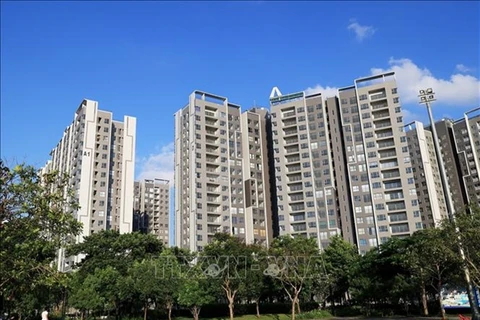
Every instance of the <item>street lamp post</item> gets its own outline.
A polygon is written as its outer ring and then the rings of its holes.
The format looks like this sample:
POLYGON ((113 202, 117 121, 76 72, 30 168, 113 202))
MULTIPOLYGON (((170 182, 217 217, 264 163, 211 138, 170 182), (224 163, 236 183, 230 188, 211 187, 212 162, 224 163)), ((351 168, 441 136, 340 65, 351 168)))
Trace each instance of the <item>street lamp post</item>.
MULTIPOLYGON (((444 193, 450 221, 455 223, 455 211, 446 174, 437 134, 434 120, 431 108, 431 102, 435 101, 435 94, 432 88, 428 88, 427 90, 419 90, 420 104, 425 104, 427 109, 434 143, 435 152, 437 156, 437 160, 444 193)), ((458 248, 462 261, 464 275, 467 286, 467 291, 472 313, 472 320, 480 320, 480 314, 478 304, 476 300, 474 290, 470 278, 469 268, 465 262, 465 255, 461 241, 459 228, 455 225, 455 229, 458 239, 458 248)))

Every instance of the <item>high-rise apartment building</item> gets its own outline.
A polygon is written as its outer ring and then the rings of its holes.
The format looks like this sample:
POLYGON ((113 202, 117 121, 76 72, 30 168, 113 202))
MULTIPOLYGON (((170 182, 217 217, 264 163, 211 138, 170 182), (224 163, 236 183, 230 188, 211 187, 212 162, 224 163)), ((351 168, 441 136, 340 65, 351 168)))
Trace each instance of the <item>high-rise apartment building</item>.
POLYGON ((330 237, 341 233, 341 227, 335 182, 331 139, 330 132, 330 123, 335 117, 329 117, 323 97, 319 94, 305 96, 304 92, 282 95, 275 87, 270 98, 272 123, 273 155, 278 212, 279 235, 289 234, 315 238, 319 245, 326 246, 330 237))
POLYGON ((244 239, 248 243, 259 243, 268 244, 272 236, 271 221, 270 188, 268 166, 267 133, 268 111, 254 108, 242 114, 239 106, 230 102, 226 98, 195 90, 189 97, 189 103, 175 114, 175 245, 195 251, 199 251, 212 240, 214 233, 225 232, 244 239))
POLYGON ((393 72, 356 80, 353 86, 340 89, 337 98, 324 99, 320 94, 306 96, 304 92, 281 96, 276 88, 272 91, 271 106, 273 142, 280 234, 290 234, 317 238, 320 247, 325 247, 330 237, 340 233, 348 240, 357 244, 361 253, 395 236, 407 236, 422 228, 422 224, 413 174, 396 83, 393 72))
POLYGON ((448 216, 448 211, 438 164, 438 159, 435 150, 432 132, 424 127, 421 122, 415 121, 406 125, 407 140, 415 181, 415 185, 419 202, 419 208, 421 213, 424 228, 433 228, 438 226, 440 222, 448 216))
MULTIPOLYGON (((370 248, 385 242, 391 237, 401 237, 409 235, 423 227, 419 207, 415 183, 403 120, 403 116, 394 73, 392 72, 355 80, 354 86, 344 88, 339 90, 340 109, 343 129, 348 173, 349 188, 353 208, 352 213, 360 252, 365 252, 370 248)), ((344 179, 340 175, 337 179, 344 179)))
MULTIPOLYGON (((445 165, 445 169, 455 211, 463 211, 468 204, 480 204, 480 182, 479 178, 480 162, 480 107, 465 113, 463 118, 455 121, 450 119, 443 119, 435 123, 436 128, 440 142, 440 151, 445 165)), ((425 130, 431 130, 429 125, 425 130)))
POLYGON ((458 156, 458 172, 461 183, 461 187, 463 191, 464 205, 473 204, 480 205, 480 108, 477 108, 464 114, 464 118, 453 123, 454 141, 456 152, 458 156))
MULTIPOLYGON (((82 242, 83 238, 101 230, 112 229, 124 233, 132 231, 132 222, 134 183, 135 145, 136 133, 136 118, 125 116, 123 122, 114 120, 111 112, 98 109, 98 103, 90 100, 83 100, 75 113, 73 121, 65 130, 61 139, 57 145, 50 153, 51 158, 43 170, 57 170, 63 173, 68 173, 70 178, 70 187, 75 191, 80 207, 73 215, 83 224, 82 234, 77 237, 76 242, 82 242)), ((77 257, 66 259, 62 250, 58 260, 58 268, 62 271, 68 271, 77 257)))
POLYGON ((169 235, 170 185, 168 180, 160 179, 145 179, 141 181, 135 181, 134 186, 134 213, 133 217, 134 221, 133 226, 133 231, 140 231, 140 232, 153 234, 167 246, 169 243, 169 235))

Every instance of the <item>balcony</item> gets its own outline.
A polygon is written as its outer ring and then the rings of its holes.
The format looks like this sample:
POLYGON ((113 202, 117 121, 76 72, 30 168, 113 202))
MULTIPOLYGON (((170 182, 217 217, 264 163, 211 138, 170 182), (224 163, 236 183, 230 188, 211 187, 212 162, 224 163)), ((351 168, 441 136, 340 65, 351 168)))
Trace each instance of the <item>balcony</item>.
POLYGON ((388 171, 382 172, 382 175, 383 179, 388 179, 400 177, 400 172, 398 170, 394 170, 392 171, 388 171))
POLYGON ((372 107, 373 110, 377 110, 381 109, 388 108, 388 105, 389 104, 381 102, 383 103, 371 103, 372 107))
POLYGON ((218 130, 205 130, 205 134, 208 135, 216 136, 216 131, 218 130))
POLYGON ((384 199, 387 201, 392 200, 396 200, 403 199, 404 197, 404 195, 402 191, 398 191, 400 192, 385 193, 384 199))
POLYGON ((387 112, 382 112, 372 113, 374 121, 375 120, 385 118, 390 116, 390 114, 387 110, 387 112))
POLYGON ((217 145, 217 139, 206 138, 205 141, 206 144, 215 145, 217 145))
POLYGON ((218 193, 220 193, 218 189, 220 188, 217 187, 207 187, 207 192, 216 193, 220 194, 218 193))
POLYGON ((215 119, 214 121, 210 120, 206 120, 205 123, 206 125, 211 126, 215 126, 217 125, 217 121, 215 119))
MULTIPOLYGON (((387 207, 388 211, 392 211, 405 210, 405 203, 402 201, 398 202, 396 202, 387 204, 387 207)), ((399 215, 390 214, 390 221, 401 221, 407 220, 407 218, 406 213, 403 213, 399 215), (397 220, 392 220, 392 218, 393 217, 397 220), (402 220, 399 219, 400 216, 402 220)))
POLYGON ((219 214, 218 209, 218 207, 216 206, 207 206, 207 213, 212 214, 219 214))
POLYGON ((378 149, 388 148, 389 147, 393 147, 395 146, 394 139, 388 139, 390 140, 386 140, 378 143, 377 145, 378 149))
POLYGON ((395 150, 393 149, 394 150, 379 152, 380 158, 385 158, 396 157, 397 155, 395 150))
POLYGON ((289 190, 290 192, 299 191, 303 190, 303 186, 300 182, 299 184, 291 185, 289 188, 289 190))
POLYGON ((390 127, 392 126, 391 122, 389 120, 387 121, 378 122, 376 123, 374 122, 375 125, 375 129, 379 129, 383 128, 390 127))
POLYGON ((381 169, 386 169, 391 168, 398 167, 398 161, 394 160, 396 161, 390 161, 384 162, 380 164, 381 169))
POLYGON ((384 185, 384 189, 387 190, 393 189, 402 188, 402 184, 400 180, 396 180, 389 182, 385 182, 384 185))
POLYGON ((289 111, 291 112, 286 112, 282 114, 282 118, 286 118, 293 117, 296 115, 295 111, 289 111))
POLYGON ((370 95, 370 100, 373 101, 379 100, 381 99, 385 99, 387 97, 386 94, 387 93, 382 92, 384 93, 379 93, 370 95))
POLYGON ((297 153, 299 152, 299 148, 298 146, 295 146, 291 147, 286 147, 285 149, 287 154, 297 153))
POLYGON ((291 156, 286 158, 288 164, 289 163, 300 162, 300 157, 298 156, 291 156))
POLYGON ((299 165, 291 165, 287 166, 287 172, 289 173, 296 172, 301 170, 301 166, 299 165))
POLYGON ((298 194, 290 195, 290 202, 297 202, 302 201, 304 200, 304 196, 303 193, 298 194))
POLYGON ((289 183, 292 182, 301 181, 302 179, 302 178, 301 174, 294 174, 296 175, 292 175, 288 177, 288 181, 289 183))
POLYGON ((377 139, 381 139, 391 137, 393 136, 393 131, 391 130, 387 130, 383 132, 381 132, 376 134, 377 138, 377 139))
POLYGON ((295 128, 290 129, 284 130, 284 135, 287 136, 293 135, 298 133, 297 129, 295 128))
POLYGON ((214 112, 209 111, 205 111, 205 116, 208 117, 214 117, 214 118, 216 117, 216 113, 214 112))
POLYGON ((292 137, 294 138, 289 138, 284 140, 286 145, 291 144, 298 143, 298 141, 299 141, 297 137, 292 137))

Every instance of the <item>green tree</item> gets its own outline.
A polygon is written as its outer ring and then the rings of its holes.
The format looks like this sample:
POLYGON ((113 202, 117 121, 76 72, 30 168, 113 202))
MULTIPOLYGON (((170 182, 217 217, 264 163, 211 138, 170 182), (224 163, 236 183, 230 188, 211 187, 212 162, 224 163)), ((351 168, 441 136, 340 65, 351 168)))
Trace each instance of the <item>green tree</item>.
POLYGON ((455 214, 455 221, 445 219, 442 224, 448 238, 448 242, 452 244, 454 252, 461 257, 461 262, 462 276, 460 282, 462 286, 466 286, 469 293, 469 300, 472 311, 472 319, 478 320, 480 317, 479 309, 474 300, 474 287, 479 288, 480 282, 480 207, 477 205, 471 205, 464 210, 455 214), (464 252, 462 257, 460 249, 464 252))
POLYGON ((163 283, 161 281, 162 274, 157 274, 158 262, 154 260, 147 259, 140 262, 135 262, 128 272, 129 277, 126 280, 134 291, 137 299, 142 303, 144 316, 144 320, 147 320, 147 313, 150 306, 158 302, 160 297, 163 283))
POLYGON ((0 160, 0 271, 0 295, 15 309, 15 302, 27 294, 33 292, 38 292, 37 287, 50 288, 61 281, 62 277, 56 270, 54 265, 50 265, 56 256, 57 249, 67 244, 69 238, 79 234, 81 230, 81 224, 75 220, 72 214, 78 207, 71 190, 67 188, 68 177, 54 172, 42 175, 34 167, 23 164, 10 169, 0 160))
POLYGON ((91 311, 100 311, 104 310, 106 302, 104 297, 100 293, 99 288, 99 282, 95 273, 87 275, 85 279, 80 273, 76 272, 72 276, 69 286, 69 305, 79 310, 81 316, 81 320, 85 319, 86 314, 91 311))
POLYGON ((269 251, 270 256, 274 259, 267 268, 267 273, 280 281, 285 292, 288 296, 292 304, 291 313, 292 320, 295 320, 297 309, 300 313, 300 295, 302 291, 312 284, 313 280, 317 275, 317 271, 323 271, 323 263, 320 258, 318 247, 314 239, 299 237, 293 238, 289 236, 282 236, 274 240, 269 251))
POLYGON ((214 295, 208 289, 211 287, 208 284, 208 280, 204 277, 201 269, 197 266, 192 266, 188 273, 182 277, 182 283, 179 289, 178 298, 178 302, 182 305, 189 308, 193 316, 194 320, 199 320, 200 311, 202 306, 211 303, 215 301, 214 295))
POLYGON ((110 266, 125 276, 127 271, 132 266, 135 261, 141 261, 144 259, 150 259, 159 256, 163 249, 163 243, 152 234, 144 234, 137 232, 121 234, 117 231, 111 230, 105 230, 91 235, 85 238, 83 242, 71 246, 67 252, 68 255, 75 255, 82 254, 86 257, 75 266, 82 274, 91 274, 97 269, 103 269, 110 266))
POLYGON ((349 300, 350 296, 349 293, 350 283, 353 276, 353 267, 357 262, 360 257, 356 248, 356 247, 344 240, 339 235, 330 239, 330 245, 324 250, 323 254, 326 270, 332 281, 331 280, 333 299, 333 305, 335 302, 335 298, 345 299, 345 294, 349 300))
POLYGON ((234 311, 235 299, 240 295, 244 294, 246 289, 246 281, 248 265, 252 262, 253 249, 245 244, 241 239, 223 233, 219 233, 214 236, 213 242, 206 246, 201 254, 203 267, 211 276, 210 282, 223 289, 228 302, 229 311, 231 320, 234 318, 234 311), (213 267, 218 268, 218 270, 208 269, 213 267))
POLYGON ((191 267, 189 263, 193 259, 193 255, 187 250, 180 250, 177 248, 170 248, 165 250, 157 261, 157 278, 159 278, 160 289, 159 298, 163 302, 163 306, 167 309, 168 319, 171 320, 172 309, 179 293, 179 289, 182 285, 182 273, 186 274, 188 269, 191 267))
POLYGON ((256 315, 258 319, 260 316, 260 301, 263 296, 268 294, 268 284, 265 283, 267 279, 263 273, 264 270, 268 267, 267 260, 267 252, 265 248, 261 246, 255 245, 250 245, 251 251, 250 256, 247 257, 247 270, 244 288, 244 294, 246 298, 250 301, 254 301, 256 305, 256 315))
POLYGON ((460 240, 465 254, 465 262, 470 272, 471 280, 476 287, 480 289, 480 207, 476 205, 472 205, 466 210, 456 213, 455 218, 455 223, 447 219, 444 220, 442 226, 447 233, 449 241, 455 246, 458 247, 460 240), (455 227, 457 227, 459 231, 457 234, 455 227))
POLYGON ((443 286, 452 278, 452 274, 458 273, 460 269, 460 262, 458 254, 455 251, 445 229, 436 228, 434 229, 427 229, 416 232, 412 237, 413 245, 412 250, 417 257, 421 257, 419 261, 422 272, 422 278, 426 277, 437 294, 439 306, 441 311, 442 319, 446 319, 446 315, 443 306, 441 292, 443 286))

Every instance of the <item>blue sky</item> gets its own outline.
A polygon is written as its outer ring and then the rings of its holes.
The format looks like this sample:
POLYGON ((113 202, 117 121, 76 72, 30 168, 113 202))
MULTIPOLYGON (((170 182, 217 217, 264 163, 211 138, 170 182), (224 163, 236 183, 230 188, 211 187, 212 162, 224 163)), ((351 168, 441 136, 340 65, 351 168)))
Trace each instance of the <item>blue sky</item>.
POLYGON ((447 116, 457 118, 464 112, 479 106, 479 19, 479 2, 313 2, 272 2, 268 1, 232 2, 98 2, 83 1, 63 2, 9 2, 1 1, 1 158, 11 163, 23 161, 36 166, 44 165, 51 148, 55 146, 83 98, 99 101, 100 108, 113 111, 115 118, 122 119, 124 114, 137 117, 137 177, 173 178, 173 112, 185 105, 189 94, 196 88, 227 97, 245 109, 255 104, 267 106, 270 89, 277 85, 283 93, 309 89, 322 90, 351 85, 356 78, 391 69, 397 71, 401 96, 407 119, 426 119, 426 112, 417 105, 415 94, 418 89, 434 86, 439 101, 434 105, 436 117, 447 116))

